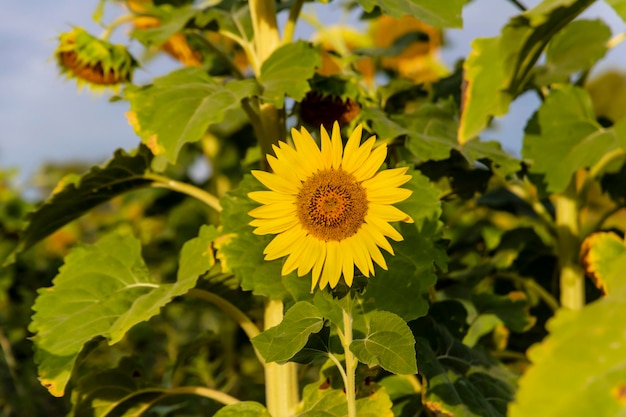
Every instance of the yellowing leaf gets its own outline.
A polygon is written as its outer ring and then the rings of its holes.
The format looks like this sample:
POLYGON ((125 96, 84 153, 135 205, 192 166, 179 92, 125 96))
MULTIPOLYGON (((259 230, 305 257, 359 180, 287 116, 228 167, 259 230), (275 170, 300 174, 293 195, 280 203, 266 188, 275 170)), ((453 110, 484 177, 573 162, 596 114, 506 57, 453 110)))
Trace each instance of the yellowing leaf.
POLYGON ((615 286, 623 286, 626 282, 623 276, 623 271, 626 270, 626 247, 623 239, 613 232, 598 232, 587 237, 584 241, 581 248, 581 259, 587 275, 593 280, 596 286, 606 294, 613 290, 615 286))

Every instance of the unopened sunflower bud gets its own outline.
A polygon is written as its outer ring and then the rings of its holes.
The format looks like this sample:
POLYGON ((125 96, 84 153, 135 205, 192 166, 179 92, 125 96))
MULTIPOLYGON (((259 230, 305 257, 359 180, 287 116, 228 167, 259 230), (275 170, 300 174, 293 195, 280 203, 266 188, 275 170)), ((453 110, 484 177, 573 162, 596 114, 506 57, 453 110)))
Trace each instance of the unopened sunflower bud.
POLYGON ((61 73, 76 80, 79 86, 85 85, 94 90, 109 88, 118 89, 121 84, 131 81, 133 72, 138 65, 136 61, 123 45, 116 45, 92 36, 82 28, 75 28, 71 31, 60 35, 59 40, 60 41, 55 53, 61 73))

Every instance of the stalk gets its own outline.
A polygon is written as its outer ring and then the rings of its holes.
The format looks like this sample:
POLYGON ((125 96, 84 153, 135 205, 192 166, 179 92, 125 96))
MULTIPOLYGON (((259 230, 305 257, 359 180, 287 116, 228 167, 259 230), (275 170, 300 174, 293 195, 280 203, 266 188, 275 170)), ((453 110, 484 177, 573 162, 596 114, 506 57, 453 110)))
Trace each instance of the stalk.
MULTIPOLYGON (((283 365, 275 363, 265 363, 266 401, 267 408, 272 417, 287 417, 295 414, 295 410, 299 400, 296 368, 294 363, 287 363, 283 365)), ((282 301, 274 300, 268 300, 266 304, 264 320, 265 324, 264 328, 267 329, 279 324, 283 318, 283 305, 282 301)))
POLYGON ((557 252, 560 270, 561 307, 575 310, 581 309, 585 304, 584 281, 583 271, 578 261, 580 246, 579 216, 579 207, 574 176, 565 191, 555 196, 556 222, 558 239, 557 244, 557 252))
POLYGON ((356 417, 356 393, 355 380, 357 360, 350 349, 350 345, 353 339, 352 326, 352 317, 350 313, 343 309, 343 324, 344 328, 342 342, 344 349, 346 367, 345 372, 345 381, 346 397, 348 408, 348 417, 356 417))

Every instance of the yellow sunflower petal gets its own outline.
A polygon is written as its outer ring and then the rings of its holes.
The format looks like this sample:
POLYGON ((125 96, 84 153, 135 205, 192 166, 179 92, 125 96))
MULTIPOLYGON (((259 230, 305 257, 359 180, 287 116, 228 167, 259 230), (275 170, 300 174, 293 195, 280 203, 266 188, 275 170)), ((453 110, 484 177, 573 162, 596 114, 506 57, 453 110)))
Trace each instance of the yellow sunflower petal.
POLYGON ((358 169, 362 166, 362 165, 367 159, 375 142, 375 137, 370 137, 354 152, 350 154, 345 154, 343 159, 342 166, 346 171, 352 174, 358 169))
POLYGON ((387 204, 375 204, 373 203, 368 206, 368 215, 375 217, 388 222, 401 221, 409 223, 412 223, 413 221, 410 216, 405 213, 394 206, 387 204))
POLYGON ((298 276, 302 276, 309 272, 320 258, 322 253, 321 248, 322 243, 318 240, 314 238, 310 236, 306 236, 306 242, 305 255, 298 266, 298 276))
POLYGON ((284 216, 284 217, 272 219, 260 219, 254 220, 249 223, 252 226, 257 228, 252 232, 258 235, 275 234, 284 232, 290 228, 295 226, 299 223, 297 218, 293 216, 284 216))
POLYGON ((341 138, 340 129, 338 122, 335 122, 333 126, 332 133, 332 168, 336 169, 340 168, 343 156, 343 143, 341 138))
POLYGON ((263 204, 280 203, 295 203, 295 199, 293 195, 277 193, 272 191, 254 191, 248 193, 248 197, 255 201, 263 204))
POLYGON ((358 233, 358 234, 351 237, 345 240, 345 241, 352 249, 354 257, 354 262, 362 274, 369 277, 370 268, 369 264, 372 262, 370 258, 365 245, 360 240, 364 238, 362 233, 358 233))
POLYGON ((330 137, 327 132, 323 125, 321 125, 320 132, 321 142, 321 146, 323 162, 323 169, 329 169, 333 166, 333 162, 332 143, 330 137))
POLYGON ((297 174, 292 170, 290 165, 285 163, 274 156, 270 155, 267 155, 266 158, 274 174, 278 176, 284 180, 290 182, 294 182, 298 180, 297 174))
POLYGON ((339 242, 335 241, 328 241, 326 244, 326 259, 320 282, 320 288, 323 289, 328 283, 332 289, 336 286, 341 276, 341 269, 342 265, 341 260, 341 256, 339 242))
POLYGON ((367 224, 373 227, 384 235, 396 241, 402 241, 403 239, 402 235, 394 228, 390 224, 383 220, 377 217, 368 215, 366 219, 367 224))
POLYGON ((353 174, 358 181, 364 181, 369 179, 373 177, 376 173, 386 158, 387 154, 387 148, 386 144, 382 144, 374 149, 364 162, 360 166, 353 174))
POLYGON ((392 188, 372 190, 367 187, 367 192, 368 200, 372 203, 392 204, 406 200, 412 193, 412 191, 407 189, 399 188, 392 188))
POLYGON ((264 248, 265 260, 275 260, 291 253, 292 245, 294 241, 301 239, 305 236, 305 232, 300 226, 296 226, 278 235, 264 248))
POLYGON ((404 167, 402 168, 397 168, 380 171, 370 179, 363 182, 363 186, 373 190, 383 188, 396 188, 406 183, 411 179, 411 175, 404 175, 409 168, 404 167))
MULTIPOLYGON (((377 245, 374 243, 375 241, 374 237, 370 233, 367 228, 363 227, 362 232, 370 237, 367 239, 363 239, 363 241, 366 245, 370 257, 373 261, 387 271, 387 265, 385 260, 377 245)), ((372 266, 371 271, 374 275, 374 270, 372 266)))
POLYGON ((384 249, 393 256, 395 254, 391 245, 387 240, 384 234, 377 228, 371 224, 365 223, 362 227, 363 230, 366 231, 369 237, 375 245, 384 249))
POLYGON ((289 194, 298 194, 298 185, 294 183, 284 181, 284 180, 274 174, 263 171, 253 170, 252 175, 256 178, 263 184, 272 190, 282 193, 289 194))
POLYGON ((343 153, 342 168, 346 169, 344 165, 346 163, 346 159, 348 159, 359 149, 362 133, 362 126, 359 124, 352 133, 349 138, 347 142, 343 153))
POLYGON ((279 203, 267 204, 257 207, 248 212, 250 216, 261 219, 273 219, 282 217, 287 216, 296 216, 296 208, 295 204, 291 203, 284 203, 279 203))
POLYGON ((278 147, 274 145, 274 150, 276 157, 282 161, 291 168, 300 181, 306 180, 314 171, 312 171, 313 167, 302 161, 303 156, 297 153, 297 151, 284 142, 280 142, 278 147))
POLYGON ((299 154, 303 156, 303 160, 308 165, 312 167, 310 172, 314 172, 318 169, 321 169, 323 165, 322 158, 320 150, 311 135, 303 127, 299 133, 295 128, 291 131, 296 150, 299 154))
MULTIPOLYGON (((346 285, 351 286, 353 281, 354 273, 354 255, 354 251, 351 244, 351 239, 345 239, 339 242, 339 246, 340 254, 342 262, 342 270, 344 278, 346 285)), ((333 287, 333 283, 331 281, 331 287, 333 287)))
POLYGON ((312 278, 311 291, 312 293, 320 280, 320 276, 326 260, 326 245, 323 241, 319 241, 318 247, 319 253, 316 262, 313 267, 312 272, 312 278))
POLYGON ((293 271, 298 267, 299 263, 306 253, 306 242, 303 238, 302 240, 294 241, 292 248, 291 254, 287 258, 282 268, 281 275, 287 275, 293 271))

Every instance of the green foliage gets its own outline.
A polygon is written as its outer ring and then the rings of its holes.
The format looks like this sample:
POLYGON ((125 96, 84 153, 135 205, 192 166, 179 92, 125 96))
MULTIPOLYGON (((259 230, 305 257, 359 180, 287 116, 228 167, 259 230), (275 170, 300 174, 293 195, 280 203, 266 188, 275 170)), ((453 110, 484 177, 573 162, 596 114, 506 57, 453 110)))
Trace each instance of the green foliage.
MULTIPOLYGON (((51 196, 33 208, 11 187, 8 174, 0 173, 0 257, 11 260, 0 273, 0 417, 22 415, 115 416, 402 416, 613 416, 626 410, 623 335, 625 244, 626 119, 622 110, 626 76, 614 72, 596 83, 588 76, 620 40, 603 20, 577 20, 593 0, 544 0, 527 10, 515 0, 520 12, 503 25, 498 37, 473 39, 471 53, 448 77, 437 53, 445 34, 441 28, 462 27, 463 0, 364 0, 343 2, 364 25, 330 27, 310 14, 308 19, 316 33, 309 41, 297 40, 302 2, 247 1, 130 0, 98 3, 94 19, 104 24, 110 8, 125 4, 127 14, 107 26, 105 36, 124 22, 134 25, 129 36, 145 47, 142 60, 164 52, 186 67, 152 79, 146 86, 128 85, 119 99, 130 102, 129 121, 142 143, 135 152, 117 151, 112 160, 79 176, 71 167, 48 167, 41 176, 51 196), (392 204, 414 220, 379 226, 390 243, 368 279, 356 270, 350 287, 342 279, 335 288, 311 289, 311 274, 281 276, 285 257, 266 262, 264 251, 275 234, 256 235, 248 213, 259 206, 248 193, 267 189, 248 172, 276 168, 273 159, 261 154, 282 140, 301 148, 306 145, 287 136, 290 128, 309 123, 306 114, 339 124, 344 144, 358 123, 374 137, 382 169, 408 167, 410 197, 392 204), (527 92, 542 100, 525 126, 522 161, 488 138, 505 133, 492 127, 492 118, 507 115, 512 102, 527 92), (201 161, 212 168, 207 179, 196 180, 195 169, 201 161), (275 12, 288 18, 277 28, 275 12)), ((107 64, 91 61, 82 69, 106 79, 107 64)), ((302 173, 277 172, 299 192, 302 173)), ((606 2, 624 19, 626 2, 611 0, 606 2)), ((311 126, 313 139, 327 149, 318 126, 311 126)), ((91 48, 104 42, 81 29, 91 48)), ((399 218, 394 209, 377 208, 381 217, 399 218)), ((290 159, 287 148, 273 156, 290 159)), ((129 54, 123 46, 115 45, 121 57, 129 54)))

